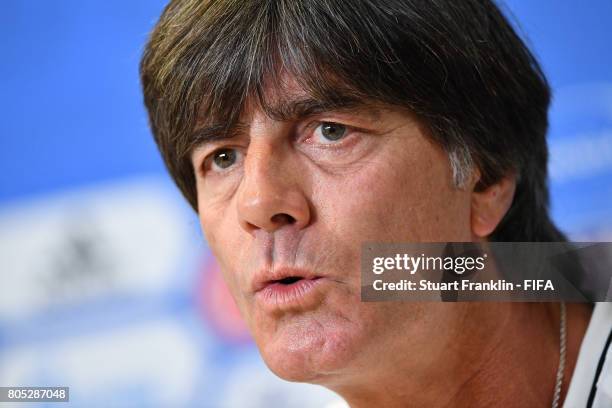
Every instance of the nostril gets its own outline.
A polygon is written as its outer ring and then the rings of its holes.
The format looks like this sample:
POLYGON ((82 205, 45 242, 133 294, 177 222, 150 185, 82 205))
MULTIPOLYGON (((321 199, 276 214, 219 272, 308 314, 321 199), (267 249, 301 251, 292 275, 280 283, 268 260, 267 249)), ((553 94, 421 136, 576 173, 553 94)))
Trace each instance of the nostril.
POLYGON ((290 215, 285 213, 281 213, 279 214, 275 214, 271 219, 272 223, 282 225, 292 224, 296 222, 296 219, 290 215))

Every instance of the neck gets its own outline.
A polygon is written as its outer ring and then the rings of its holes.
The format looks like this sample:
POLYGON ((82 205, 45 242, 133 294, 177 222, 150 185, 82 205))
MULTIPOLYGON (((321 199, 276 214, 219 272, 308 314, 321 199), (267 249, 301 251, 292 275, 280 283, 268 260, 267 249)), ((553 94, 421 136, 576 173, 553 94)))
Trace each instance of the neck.
MULTIPOLYGON (((392 347, 382 347, 373 364, 364 364, 358 375, 328 387, 342 395, 352 408, 379 406, 389 407, 424 406, 438 407, 551 406, 559 358, 559 336, 560 308, 558 303, 512 303, 488 304, 443 304, 461 311, 451 327, 436 327, 436 337, 430 337, 419 344, 404 342, 408 347, 403 349, 397 343, 392 347)), ((572 304, 567 307, 568 348, 561 402, 566 392, 592 309, 586 305, 572 304)))

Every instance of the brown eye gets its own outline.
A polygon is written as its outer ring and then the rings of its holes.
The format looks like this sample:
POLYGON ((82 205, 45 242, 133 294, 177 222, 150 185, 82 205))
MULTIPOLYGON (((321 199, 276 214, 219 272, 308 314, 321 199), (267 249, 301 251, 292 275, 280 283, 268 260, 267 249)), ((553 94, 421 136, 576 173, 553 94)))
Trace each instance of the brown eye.
POLYGON ((220 169, 226 169, 230 167, 236 163, 237 159, 237 153, 235 149, 224 148, 219 150, 214 153, 212 159, 214 166, 220 169))
POLYGON ((347 130, 346 126, 337 123, 329 122, 324 122, 316 128, 315 133, 320 134, 323 139, 323 143, 327 143, 339 140, 343 138, 346 134, 347 130))

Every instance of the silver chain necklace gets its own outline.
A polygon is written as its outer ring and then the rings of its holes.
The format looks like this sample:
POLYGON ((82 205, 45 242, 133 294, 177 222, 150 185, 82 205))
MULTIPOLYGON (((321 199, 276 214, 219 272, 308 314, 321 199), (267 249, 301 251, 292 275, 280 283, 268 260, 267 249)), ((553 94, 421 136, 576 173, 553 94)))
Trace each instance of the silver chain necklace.
POLYGON ((567 337, 566 306, 564 302, 560 302, 560 331, 559 335, 560 339, 560 343, 559 364, 556 376, 556 380, 552 405, 553 408, 559 408, 560 399, 561 395, 561 391, 564 375, 566 361, 567 341, 567 337))

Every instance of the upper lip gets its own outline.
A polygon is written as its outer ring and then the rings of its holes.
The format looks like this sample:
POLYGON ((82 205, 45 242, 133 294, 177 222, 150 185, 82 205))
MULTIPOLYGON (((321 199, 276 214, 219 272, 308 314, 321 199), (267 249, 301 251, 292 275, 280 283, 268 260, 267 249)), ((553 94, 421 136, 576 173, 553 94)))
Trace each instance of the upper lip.
POLYGON ((256 273, 252 282, 252 291, 257 292, 263 289, 267 286, 286 278, 295 277, 302 279, 313 279, 321 277, 304 269, 291 267, 277 267, 275 268, 265 268, 260 270, 256 273))

